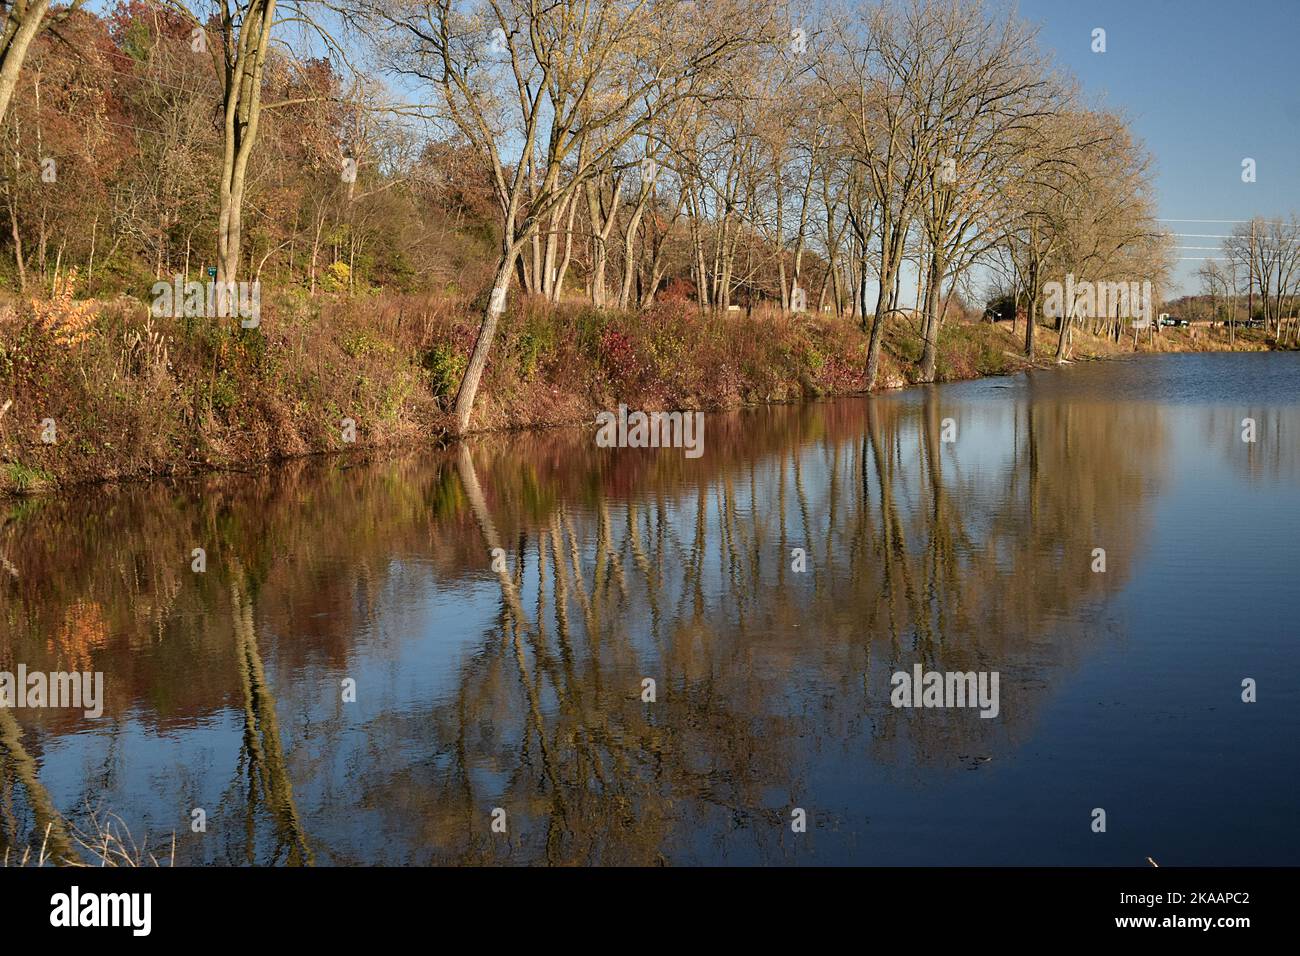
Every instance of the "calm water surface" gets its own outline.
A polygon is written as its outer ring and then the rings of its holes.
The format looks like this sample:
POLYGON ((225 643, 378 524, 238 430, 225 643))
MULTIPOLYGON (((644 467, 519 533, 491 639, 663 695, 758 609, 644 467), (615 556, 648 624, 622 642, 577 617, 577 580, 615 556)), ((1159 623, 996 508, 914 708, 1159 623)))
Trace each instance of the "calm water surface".
POLYGON ((0 710, 0 848, 65 840, 90 807, 113 813, 155 845, 176 832, 178 862, 232 864, 660 863, 1073 864, 1300 864, 1300 730, 1300 354, 1153 357, 817 404, 707 416, 702 459, 671 451, 597 449, 592 428, 486 439, 462 448, 370 464, 344 457, 186 483, 127 486, 0 505, 0 670, 102 670, 108 703, 97 721, 70 710, 0 710), (999 672, 1001 713, 890 707, 890 675, 920 662, 927 669, 999 672), (808 833, 791 833, 791 808, 808 811, 808 833), (507 810, 508 835, 490 832, 495 807, 507 810), (192 809, 207 811, 207 834, 190 832, 192 809), (1258 703, 1240 701, 1245 677, 1258 681, 1258 703), (207 549, 207 573, 191 572, 193 548, 207 549), (1241 441, 1242 418, 1257 421, 1257 442, 1241 441), (1107 833, 1089 828, 1096 807, 1107 810, 1107 833), (642 679, 656 681, 656 703, 642 702, 642 679), (794 548, 806 551, 807 572, 791 571, 794 548), (1106 572, 1092 572, 1094 548, 1106 549, 1106 572), (490 569, 495 547, 506 552, 506 573, 490 569), (342 702, 344 681, 356 681, 356 703, 342 702), (950 417, 958 440, 939 440, 950 417))

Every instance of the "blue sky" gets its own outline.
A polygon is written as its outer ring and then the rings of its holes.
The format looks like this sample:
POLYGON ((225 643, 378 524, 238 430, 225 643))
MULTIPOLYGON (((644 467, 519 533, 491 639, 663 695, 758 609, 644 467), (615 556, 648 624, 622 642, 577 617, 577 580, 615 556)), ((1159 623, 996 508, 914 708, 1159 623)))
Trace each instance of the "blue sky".
MULTIPOLYGON (((1248 219, 1253 216, 1276 217, 1300 211, 1300 0, 1019 0, 1020 15, 1040 26, 1040 39, 1080 81, 1085 95, 1100 105, 1121 111, 1154 157, 1160 217, 1171 219, 1248 219), (1241 182, 1241 162, 1246 156, 1256 160, 1256 183, 1241 182), (1106 29, 1106 53, 1092 53, 1092 30, 1106 29)), ((1192 275, 1200 262, 1181 261, 1174 277, 1180 292, 1196 292, 1198 285, 1192 275)), ((1232 225, 1206 223, 1169 223, 1176 233, 1225 234, 1232 225)), ((1179 238, 1179 245, 1219 246, 1217 239, 1179 238)), ((1179 250, 1181 256, 1215 255, 1201 250, 1179 250)))

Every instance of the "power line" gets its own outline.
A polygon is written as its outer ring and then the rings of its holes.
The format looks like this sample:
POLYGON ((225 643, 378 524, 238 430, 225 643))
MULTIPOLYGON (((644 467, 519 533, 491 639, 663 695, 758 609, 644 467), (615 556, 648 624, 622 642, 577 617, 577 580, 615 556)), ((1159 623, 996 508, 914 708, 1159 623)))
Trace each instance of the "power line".
POLYGON ((1260 218, 1253 220, 1202 219, 1178 219, 1158 218, 1154 221, 1162 222, 1179 223, 1201 223, 1224 224, 1248 224, 1254 221, 1281 223, 1286 221, 1281 219, 1266 219, 1260 218))
MULTIPOLYGON (((1167 236, 1178 238, 1197 238, 1230 239, 1244 241, 1250 241, 1250 236, 1225 236, 1210 234, 1190 234, 1168 233, 1167 236)), ((1300 241, 1300 239, 1278 238, 1266 236, 1257 236, 1253 239, 1256 245, 1294 244, 1300 241)))

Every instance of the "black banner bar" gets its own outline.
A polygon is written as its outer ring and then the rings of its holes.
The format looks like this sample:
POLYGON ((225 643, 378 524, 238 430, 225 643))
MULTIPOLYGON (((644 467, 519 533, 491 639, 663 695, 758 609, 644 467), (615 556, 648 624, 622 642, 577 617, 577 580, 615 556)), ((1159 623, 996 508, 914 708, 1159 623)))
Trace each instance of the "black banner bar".
POLYGON ((1060 939, 1101 936, 1182 943, 1195 936, 1228 944, 1259 928, 1278 932, 1290 921, 1295 869, 693 869, 689 870, 361 869, 29 869, 0 869, 6 941, 38 936, 108 940, 127 945, 281 941, 335 945, 430 932, 489 930, 494 942, 514 930, 531 939, 548 924, 555 930, 580 924, 586 941, 656 937, 672 927, 698 926, 703 937, 790 931, 924 939, 927 945, 946 939, 989 942, 1034 938, 1046 930, 1060 939), (609 929, 612 937, 590 936, 592 929, 609 929))

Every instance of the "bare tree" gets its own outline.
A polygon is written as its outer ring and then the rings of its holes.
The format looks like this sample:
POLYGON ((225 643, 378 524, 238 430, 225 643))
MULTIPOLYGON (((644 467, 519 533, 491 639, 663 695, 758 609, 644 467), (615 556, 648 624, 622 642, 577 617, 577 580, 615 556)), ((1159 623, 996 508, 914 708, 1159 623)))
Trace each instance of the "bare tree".
POLYGON ((827 70, 823 71, 825 94, 843 138, 842 155, 847 178, 852 184, 846 209, 860 265, 858 287, 863 326, 867 325, 866 281, 869 250, 877 242, 877 295, 869 330, 866 389, 875 387, 886 315, 895 307, 897 283, 915 208, 921 194, 929 143, 920 134, 909 88, 922 52, 910 46, 902 30, 903 17, 896 9, 884 6, 861 11, 854 19, 836 24, 830 32, 827 70))
POLYGON ((919 157, 923 167, 917 217, 926 252, 923 261, 925 295, 922 322, 923 347, 920 379, 929 382, 935 378, 945 282, 956 282, 970 265, 1000 241, 1006 230, 1008 211, 999 194, 1020 163, 1027 131, 1057 108, 1059 101, 1048 63, 1034 48, 1033 31, 1013 17, 1000 20, 990 17, 980 2, 950 0, 911 7, 905 22, 906 36, 918 59, 909 81, 918 138, 927 145, 919 157))
POLYGON ((492 286, 478 335, 456 398, 456 428, 463 433, 469 429, 473 408, 518 256, 540 228, 596 171, 610 169, 623 147, 647 130, 655 116, 682 100, 708 98, 720 74, 734 66, 735 59, 771 35, 771 5, 754 0, 722 0, 692 9, 677 3, 649 0, 488 0, 464 16, 447 0, 391 0, 380 9, 393 37, 408 48, 395 67, 402 74, 428 82, 439 92, 446 117, 479 154, 491 177, 500 209, 500 246, 492 286))

